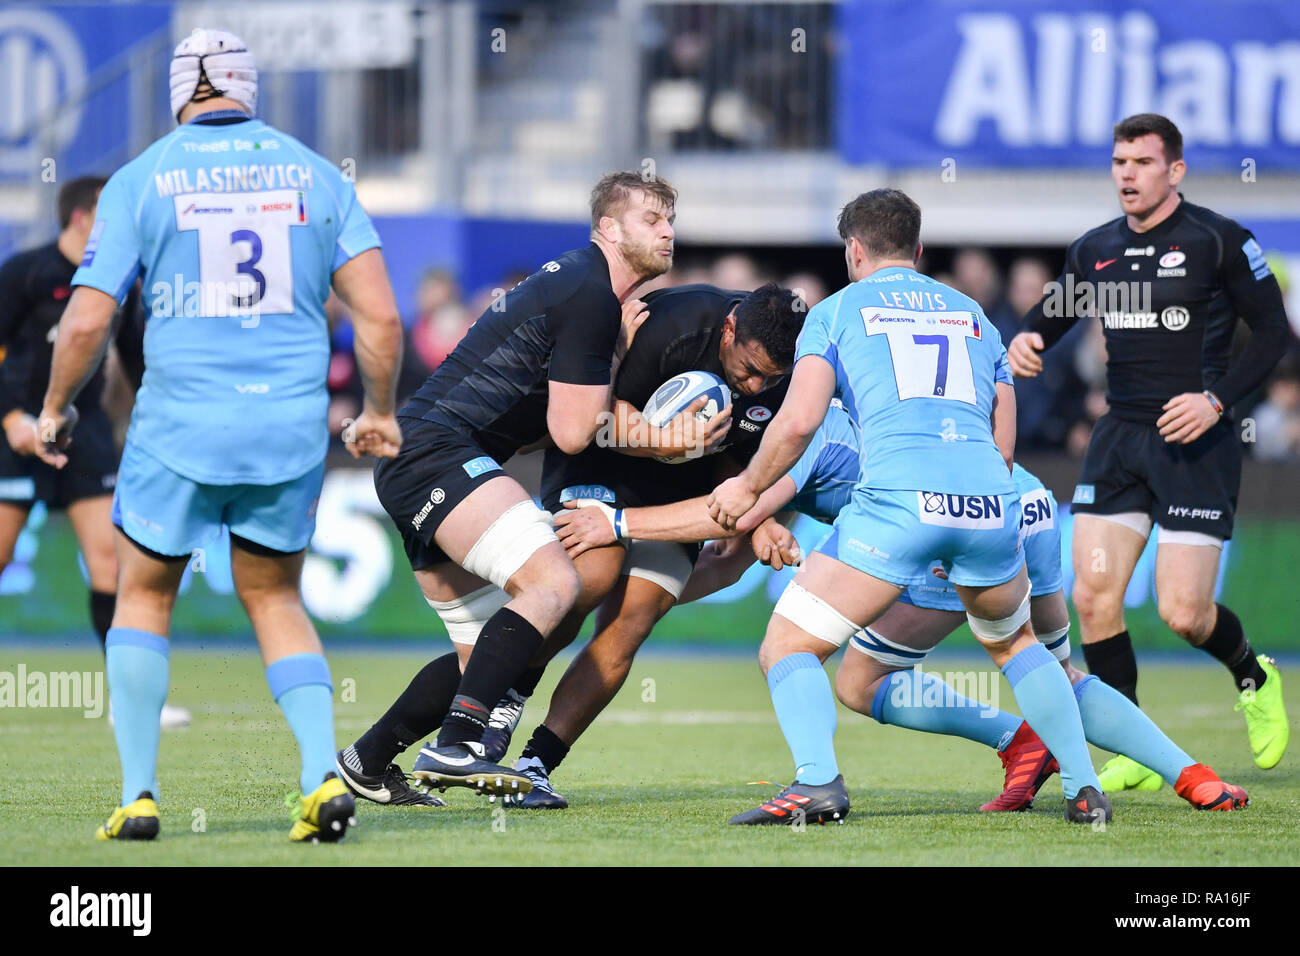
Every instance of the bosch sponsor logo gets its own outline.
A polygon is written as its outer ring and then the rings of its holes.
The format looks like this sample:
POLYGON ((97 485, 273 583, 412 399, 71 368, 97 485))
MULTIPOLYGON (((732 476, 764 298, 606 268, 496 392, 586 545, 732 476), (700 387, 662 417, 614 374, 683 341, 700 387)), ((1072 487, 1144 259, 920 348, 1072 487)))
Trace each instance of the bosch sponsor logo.
POLYGON ((1156 250, 1154 246, 1148 246, 1144 247, 1129 247, 1124 250, 1124 257, 1135 256, 1150 256, 1154 255, 1156 250))
POLYGON ((764 406, 754 406, 746 411, 746 418, 754 422, 764 422, 772 418, 773 414, 771 410, 764 406))
POLYGON ((1164 268, 1172 268, 1183 264, 1186 260, 1186 255, 1181 251, 1170 251, 1163 255, 1159 260, 1159 265, 1164 268))
POLYGON ((1223 513, 1221 509, 1213 509, 1191 508, 1184 506, 1172 506, 1168 507, 1168 516, 1191 519, 1215 521, 1220 519, 1223 513))
POLYGON ((274 202, 272 203, 263 203, 261 206, 261 212, 267 212, 288 211, 294 209, 294 204, 290 202, 274 202))
POLYGON ((1186 328, 1190 322, 1190 314, 1187 308, 1179 306, 1171 306, 1164 309, 1160 316, 1161 324, 1170 331, 1180 331, 1186 328))
POLYGON ((1158 327, 1159 316, 1153 312, 1124 312, 1122 313, 1106 313, 1103 317, 1103 324, 1106 329, 1149 329, 1158 327))

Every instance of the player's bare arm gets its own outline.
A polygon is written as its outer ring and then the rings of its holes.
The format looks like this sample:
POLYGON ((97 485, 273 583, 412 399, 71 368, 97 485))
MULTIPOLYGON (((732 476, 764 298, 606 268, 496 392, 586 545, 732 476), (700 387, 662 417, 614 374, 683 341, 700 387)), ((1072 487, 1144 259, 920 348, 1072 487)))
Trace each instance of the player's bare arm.
POLYGON ((566 510, 555 517, 556 532, 571 558, 591 549, 611 545, 621 539, 615 525, 621 525, 623 538, 689 543, 727 538, 747 534, 780 510, 793 496, 796 491, 793 480, 787 474, 761 496, 759 503, 732 529, 725 529, 710 517, 706 496, 665 505, 616 510, 606 505, 590 505, 581 507, 575 502, 565 503, 566 510))
POLYGON ((363 410, 350 429, 345 430, 344 441, 355 459, 366 453, 378 457, 394 457, 401 448, 401 433, 394 414, 396 383, 402 348, 402 325, 382 255, 378 249, 369 249, 346 262, 333 274, 333 285, 339 297, 350 310, 355 331, 355 352, 365 391, 363 410))
POLYGON ((836 386, 835 373, 831 365, 819 356, 807 355, 796 362, 787 397, 764 435, 760 447, 743 474, 718 486, 709 498, 710 516, 724 528, 734 529, 739 519, 754 507, 762 494, 788 472, 806 449, 824 419, 836 386))
POLYGON ((1009 384, 1000 382, 996 383, 993 410, 991 416, 991 422, 994 439, 1009 470, 1013 468, 1016 433, 1016 401, 1014 387, 1009 384))
POLYGON ((66 464, 67 458, 55 441, 65 431, 70 419, 70 405, 101 360, 108 340, 117 303, 113 297, 93 287, 79 286, 74 289, 59 325, 59 332, 54 351, 49 382, 38 424, 39 442, 34 454, 45 462, 59 468, 66 464))

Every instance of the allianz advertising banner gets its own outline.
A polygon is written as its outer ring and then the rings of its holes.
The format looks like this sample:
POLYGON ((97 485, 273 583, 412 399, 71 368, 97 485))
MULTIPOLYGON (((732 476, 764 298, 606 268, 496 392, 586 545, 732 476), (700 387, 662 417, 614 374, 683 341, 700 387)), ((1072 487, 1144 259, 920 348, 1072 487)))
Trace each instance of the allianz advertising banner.
POLYGON ((838 77, 837 138, 840 152, 849 162, 929 166, 950 158, 982 166, 1095 166, 1106 163, 1116 120, 1141 111, 1166 114, 1179 126, 1199 169, 1240 170, 1248 157, 1261 168, 1300 169, 1300 4, 1292 0, 1183 0, 1174 3, 1112 0, 848 0, 840 6, 841 52, 838 77))

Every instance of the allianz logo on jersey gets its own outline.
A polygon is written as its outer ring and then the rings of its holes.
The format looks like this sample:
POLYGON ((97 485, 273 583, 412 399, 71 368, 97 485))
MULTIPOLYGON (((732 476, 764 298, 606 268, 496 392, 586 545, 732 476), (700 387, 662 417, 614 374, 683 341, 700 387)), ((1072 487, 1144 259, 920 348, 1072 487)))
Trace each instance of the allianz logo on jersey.
POLYGON ((1190 324, 1190 311, 1183 306, 1170 306, 1159 312, 1138 312, 1104 313, 1103 318, 1104 328, 1113 330, 1132 329, 1153 329, 1162 326, 1170 331, 1181 331, 1190 324))
POLYGON ((918 514, 922 523, 947 527, 980 530, 1004 528, 1005 515, 1001 498, 995 495, 966 495, 917 491, 918 514))

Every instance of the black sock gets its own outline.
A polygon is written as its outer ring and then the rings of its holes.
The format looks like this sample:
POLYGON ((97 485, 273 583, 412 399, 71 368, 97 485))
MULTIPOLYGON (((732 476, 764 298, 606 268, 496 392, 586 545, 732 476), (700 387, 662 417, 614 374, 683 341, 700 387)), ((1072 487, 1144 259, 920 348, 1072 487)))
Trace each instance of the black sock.
POLYGON ((447 715, 461 677, 458 655, 453 651, 425 665, 389 709, 353 746, 361 762, 361 772, 368 775, 382 773, 398 754, 406 749, 415 741, 434 733, 447 715))
POLYGON ((107 634, 112 624, 116 602, 116 593, 91 590, 89 600, 92 623, 101 645, 101 650, 105 648, 107 634))
POLYGON ((522 757, 526 759, 533 757, 540 759, 549 774, 554 772, 569 752, 570 747, 542 723, 536 728, 522 753, 522 757))
POLYGON ((507 607, 502 607, 485 622, 438 737, 438 746, 442 747, 464 742, 480 740, 491 709, 527 668, 543 641, 542 634, 524 618, 507 607))
POLYGON ((1137 662, 1133 651, 1129 632, 1125 630, 1100 642, 1082 644, 1085 659, 1090 673, 1123 694, 1136 705, 1137 662))
POLYGON ((1244 634, 1240 621, 1231 610, 1217 603, 1217 618, 1215 627, 1207 640, 1198 646, 1225 665, 1231 672, 1239 690, 1252 689, 1258 690, 1266 680, 1266 674, 1259 665, 1256 655, 1244 634))
POLYGON ((545 665, 530 667, 513 683, 512 687, 520 696, 529 697, 534 693, 539 682, 545 671, 545 665))

